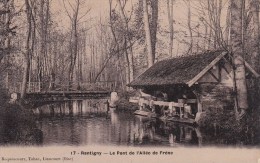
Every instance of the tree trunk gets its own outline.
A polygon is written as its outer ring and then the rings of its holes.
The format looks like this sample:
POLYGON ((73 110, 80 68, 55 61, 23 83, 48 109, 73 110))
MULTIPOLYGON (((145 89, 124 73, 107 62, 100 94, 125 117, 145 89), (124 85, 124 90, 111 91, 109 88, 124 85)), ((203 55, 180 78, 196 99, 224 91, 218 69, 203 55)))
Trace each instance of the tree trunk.
POLYGON ((187 20, 190 37, 190 46, 188 50, 188 53, 192 53, 193 51, 193 36, 191 24, 191 11, 190 0, 187 1, 188 5, 188 20, 187 20))
POLYGON ((38 54, 38 67, 40 67, 36 70, 39 71, 38 74, 38 79, 40 83, 43 81, 44 71, 45 67, 44 69, 44 64, 45 56, 44 58, 45 52, 45 44, 44 37, 45 39, 44 32, 44 0, 40 0, 40 7, 39 5, 40 9, 39 13, 40 25, 39 36, 40 36, 39 40, 40 44, 40 48, 39 50, 40 52, 38 54))
POLYGON ((236 88, 237 96, 237 105, 238 109, 242 109, 242 114, 247 108, 248 110, 247 91, 245 73, 245 69, 243 57, 243 24, 243 20, 242 11, 244 7, 243 4, 242 0, 231 0, 231 44, 234 61, 234 66, 235 70, 234 71, 236 88))
POLYGON ((73 24, 73 48, 72 46, 73 50, 73 53, 71 54, 72 56, 71 67, 70 82, 74 82, 73 81, 74 78, 73 78, 75 66, 76 61, 78 52, 78 38, 77 31, 78 33, 77 28, 77 18, 75 17, 73 24))
POLYGON ((153 63, 155 59, 156 50, 157 34, 158 18, 158 0, 152 0, 151 3, 151 8, 152 12, 151 19, 151 24, 150 33, 151 37, 152 51, 153 63))
POLYGON ((77 57, 78 51, 78 27, 77 29, 78 22, 78 18, 80 2, 81 1, 77 0, 76 3, 75 10, 73 10, 73 13, 71 17, 70 15, 71 23, 72 23, 71 26, 72 27, 71 32, 71 52, 69 70, 69 86, 71 89, 74 78, 74 73, 75 65, 77 57))
POLYGON ((154 59, 152 49, 151 35, 149 21, 148 15, 148 11, 147 0, 143 0, 143 14, 144 20, 143 18, 145 31, 146 41, 147 54, 148 64, 148 68, 152 66, 154 63, 154 59))
MULTIPOLYGON (((126 58, 127 64, 128 78, 127 83, 129 83, 133 80, 134 76, 134 72, 133 55, 132 48, 130 48, 130 50, 125 49, 126 51, 126 56, 127 54, 126 58)), ((126 48, 128 44, 130 45, 132 44, 131 41, 129 34, 129 28, 127 18, 124 11, 123 7, 120 1, 121 0, 117 0, 118 4, 119 4, 120 12, 121 15, 124 23, 125 28, 127 33, 126 35, 127 39, 125 39, 125 46, 126 48)))
POLYGON ((231 15, 231 4, 229 0, 228 8, 227 9, 226 22, 226 26, 225 39, 226 45, 228 50, 230 50, 230 46, 229 48, 230 42, 230 29, 231 15))
POLYGON ((24 65, 23 79, 22 83, 21 98, 24 98, 26 94, 27 87, 27 83, 29 74, 30 62, 29 63, 30 57, 30 42, 32 26, 31 23, 31 8, 28 0, 25 0, 26 9, 27 21, 27 36, 25 48, 24 60, 23 67, 24 65))
MULTIPOLYGON (((253 21, 253 35, 251 47, 252 49, 250 59, 251 57, 251 63, 253 68, 259 73, 260 71, 260 65, 259 67, 260 61, 260 56, 259 51, 260 53, 259 44, 259 36, 260 32, 259 25, 259 1, 257 0, 251 0, 250 3, 250 7, 252 15, 253 21)), ((249 92, 250 98, 249 97, 250 104, 255 105, 259 104, 259 102, 256 97, 259 97, 260 92, 259 88, 260 88, 259 84, 259 80, 251 80, 250 85, 251 86, 250 89, 251 91, 249 92)))
POLYGON ((259 1, 257 0, 251 0, 250 4, 253 16, 253 37, 252 48, 252 52, 251 59, 252 67, 258 72, 260 71, 259 60, 259 1))
POLYGON ((50 13, 50 7, 49 0, 46 0, 46 9, 45 13, 44 28, 44 40, 45 44, 44 49, 44 56, 46 59, 46 64, 45 62, 46 70, 46 77, 49 77, 51 74, 51 61, 47 59, 49 59, 52 58, 48 56, 48 40, 50 35, 48 27, 49 27, 50 13))
POLYGON ((173 31, 174 33, 173 28, 173 0, 167 0, 167 9, 168 13, 169 29, 170 36, 169 49, 169 54, 172 58, 173 56, 172 52, 173 48, 173 31))
POLYGON ((221 28, 221 22, 222 6, 222 0, 219 0, 218 8, 217 12, 216 23, 217 29, 216 27, 217 35, 217 43, 218 47, 216 48, 220 48, 223 44, 223 40, 222 37, 223 39, 221 28))
POLYGON ((57 40, 57 37, 54 37, 54 42, 52 43, 53 45, 53 50, 51 56, 51 69, 50 80, 50 84, 49 89, 52 90, 54 89, 55 85, 56 71, 55 72, 57 65, 56 60, 57 62, 58 47, 57 48, 58 44, 56 40, 57 40))

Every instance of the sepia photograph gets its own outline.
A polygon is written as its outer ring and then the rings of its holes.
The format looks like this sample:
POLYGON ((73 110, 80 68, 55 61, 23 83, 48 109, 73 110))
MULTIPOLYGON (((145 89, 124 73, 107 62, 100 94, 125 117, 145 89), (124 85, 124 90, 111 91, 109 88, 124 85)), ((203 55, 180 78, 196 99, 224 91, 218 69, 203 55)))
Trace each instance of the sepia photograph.
POLYGON ((212 163, 260 163, 260 33, 259 0, 0 0, 0 162, 8 163, 33 162, 46 162, 50 163, 69 162, 81 163, 86 162, 159 162, 184 163, 189 162, 212 163))

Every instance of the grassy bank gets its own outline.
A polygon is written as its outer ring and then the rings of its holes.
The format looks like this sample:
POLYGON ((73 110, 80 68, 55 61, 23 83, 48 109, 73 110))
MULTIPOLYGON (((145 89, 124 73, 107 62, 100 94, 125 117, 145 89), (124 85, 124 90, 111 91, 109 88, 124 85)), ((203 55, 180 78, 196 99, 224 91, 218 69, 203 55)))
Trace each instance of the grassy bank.
POLYGON ((34 117, 30 109, 27 109, 18 104, 12 104, 8 103, 9 99, 7 93, 1 89, 0 92, 0 144, 3 145, 29 145, 36 144, 40 143, 42 138, 41 131, 37 129, 34 117))

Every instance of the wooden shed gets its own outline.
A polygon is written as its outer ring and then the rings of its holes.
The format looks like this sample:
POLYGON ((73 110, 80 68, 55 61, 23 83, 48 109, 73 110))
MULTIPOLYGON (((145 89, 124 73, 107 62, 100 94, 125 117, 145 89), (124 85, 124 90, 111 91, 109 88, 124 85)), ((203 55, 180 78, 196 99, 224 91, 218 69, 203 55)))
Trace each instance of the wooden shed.
MULTIPOLYGON (((150 99, 141 98, 142 101, 148 105, 151 104, 151 100, 154 105, 169 105, 174 107, 174 109, 179 108, 180 119, 185 113, 185 106, 190 107, 191 109, 190 114, 196 117, 198 112, 199 114, 209 108, 217 108, 230 109, 234 108, 234 99, 235 95, 234 82, 234 74, 231 55, 225 51, 220 50, 218 51, 208 51, 200 54, 184 56, 160 61, 156 63, 128 85, 134 88, 142 90, 145 93, 151 95, 150 99), (158 101, 164 101, 161 103, 158 101)), ((259 74, 250 67, 249 63, 245 62, 247 78, 255 77, 259 77, 259 74)), ((140 100, 136 99, 131 102, 138 102, 140 106, 140 100)))

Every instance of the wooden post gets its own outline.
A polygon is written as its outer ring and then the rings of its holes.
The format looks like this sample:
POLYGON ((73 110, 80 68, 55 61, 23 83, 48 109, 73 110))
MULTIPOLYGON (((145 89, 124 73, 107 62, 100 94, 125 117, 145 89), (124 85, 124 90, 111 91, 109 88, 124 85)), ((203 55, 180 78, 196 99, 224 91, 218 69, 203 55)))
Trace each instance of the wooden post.
POLYGON ((139 110, 142 111, 143 109, 143 100, 145 99, 141 98, 140 97, 138 104, 139 102, 139 110))
POLYGON ((72 101, 69 101, 68 106, 69 104, 69 115, 73 115, 73 105, 72 101))
POLYGON ((106 100, 105 104, 106 114, 106 118, 108 118, 110 109, 109 106, 109 100, 106 100))
POLYGON ((7 71, 6 80, 6 88, 9 88, 9 73, 7 71))
POLYGON ((200 98, 199 93, 195 92, 197 91, 192 91, 196 97, 197 101, 197 102, 198 113, 201 113, 203 111, 201 102, 200 98))
POLYGON ((31 92, 31 82, 29 80, 28 84, 28 88, 27 92, 31 92))
POLYGON ((64 115, 63 114, 63 109, 61 108, 65 108, 60 105, 60 116, 64 115))
POLYGON ((180 107, 180 119, 182 119, 184 114, 182 110, 184 108, 180 107))
POLYGON ((149 102, 149 107, 150 107, 152 112, 155 112, 154 100, 153 102, 152 98, 149 102))
POLYGON ((54 106, 52 104, 50 107, 50 112, 51 116, 54 116, 55 115, 54 106))
POLYGON ((202 105, 200 101, 198 99, 198 112, 201 113, 202 111, 202 105))
POLYGON ((198 143, 199 147, 202 146, 202 135, 199 129, 199 128, 196 127, 195 130, 196 134, 198 138, 198 143))
POLYGON ((38 83, 38 92, 42 91, 41 90, 41 85, 39 81, 38 83))
POLYGON ((20 94, 22 91, 22 84, 23 83, 19 82, 19 86, 20 94))

